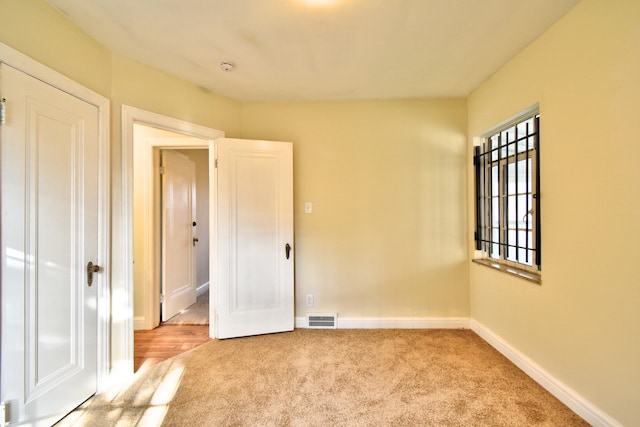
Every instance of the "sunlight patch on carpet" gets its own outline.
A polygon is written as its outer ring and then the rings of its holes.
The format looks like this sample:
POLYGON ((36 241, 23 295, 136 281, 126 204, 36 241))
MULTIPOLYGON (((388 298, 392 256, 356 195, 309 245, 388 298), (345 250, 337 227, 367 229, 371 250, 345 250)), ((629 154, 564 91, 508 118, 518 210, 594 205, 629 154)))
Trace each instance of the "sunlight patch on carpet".
POLYGON ((168 409, 168 405, 164 405, 160 406, 151 407, 147 408, 138 423, 138 425, 143 426, 160 426, 166 415, 168 409))
POLYGON ((185 368, 181 366, 180 367, 174 368, 166 374, 162 382, 158 387, 152 397, 150 403, 152 406, 161 405, 168 405, 172 400, 179 386, 185 368))

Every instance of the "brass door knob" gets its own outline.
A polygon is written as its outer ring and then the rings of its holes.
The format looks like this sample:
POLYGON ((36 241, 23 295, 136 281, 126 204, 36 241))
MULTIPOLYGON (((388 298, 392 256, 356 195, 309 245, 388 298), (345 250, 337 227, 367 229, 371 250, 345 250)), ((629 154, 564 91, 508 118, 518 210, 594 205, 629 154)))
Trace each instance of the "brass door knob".
POLYGON ((93 280, 93 273, 97 273, 99 272, 101 267, 99 265, 95 265, 90 261, 87 265, 87 282, 88 286, 92 286, 93 280))

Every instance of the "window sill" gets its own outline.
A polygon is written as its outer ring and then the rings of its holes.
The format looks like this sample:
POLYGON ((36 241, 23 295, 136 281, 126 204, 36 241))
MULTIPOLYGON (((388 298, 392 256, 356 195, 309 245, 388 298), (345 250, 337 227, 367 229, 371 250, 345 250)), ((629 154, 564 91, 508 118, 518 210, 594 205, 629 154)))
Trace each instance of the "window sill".
POLYGON ((493 261, 486 259, 473 259, 472 261, 475 263, 507 273, 537 284, 541 284, 541 278, 540 274, 529 271, 515 267, 506 265, 493 261))

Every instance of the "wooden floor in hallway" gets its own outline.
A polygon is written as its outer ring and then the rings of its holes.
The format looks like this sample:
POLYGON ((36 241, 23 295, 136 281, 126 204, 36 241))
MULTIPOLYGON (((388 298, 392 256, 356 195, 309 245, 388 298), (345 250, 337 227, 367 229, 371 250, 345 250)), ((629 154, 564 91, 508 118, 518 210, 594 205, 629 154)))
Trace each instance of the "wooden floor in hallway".
POLYGON ((194 348, 210 340, 209 335, 209 325, 162 325, 152 330, 140 330, 134 332, 134 371, 136 372, 142 367, 148 367, 185 352, 194 348))

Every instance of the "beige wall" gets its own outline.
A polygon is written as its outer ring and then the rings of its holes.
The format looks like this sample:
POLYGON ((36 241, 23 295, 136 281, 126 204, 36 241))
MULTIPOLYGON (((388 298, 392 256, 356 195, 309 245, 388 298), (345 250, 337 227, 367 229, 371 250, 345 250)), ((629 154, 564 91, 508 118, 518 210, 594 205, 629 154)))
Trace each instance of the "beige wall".
POLYGON ((109 51, 41 0, 0 0, 0 42, 5 44, 60 73, 106 97, 110 97, 111 85, 111 55, 109 51))
POLYGON ((307 311, 335 312, 344 317, 469 316, 469 306, 465 223, 466 193, 466 102, 462 99, 446 100, 418 100, 242 104, 242 136, 246 138, 283 140, 294 142, 294 176, 296 279, 296 316, 304 316, 307 311), (307 293, 315 296, 315 306, 309 310, 304 304, 307 293), (313 202, 313 214, 304 214, 305 201, 313 202))
POLYGON ((111 98, 114 105, 114 119, 120 119, 120 109, 122 104, 136 107, 145 110, 220 130, 225 131, 228 137, 233 137, 239 134, 240 124, 239 120, 240 108, 240 102, 218 95, 200 87, 122 56, 116 54, 112 54, 111 62, 112 66, 112 85, 111 98))
MULTIPOLYGON (((638 105, 640 98, 640 2, 633 0, 583 0, 575 9, 471 95, 469 99, 469 138, 536 102, 540 102, 541 126, 542 286, 534 285, 475 264, 471 265, 471 316, 493 331, 556 377, 624 425, 637 425, 640 421, 640 338, 640 288, 636 266, 640 257, 638 213, 640 209, 640 157, 638 105)), ((470 178, 468 204, 472 206, 472 182, 470 178)), ((473 227, 473 215, 469 209, 469 236, 473 227)))

